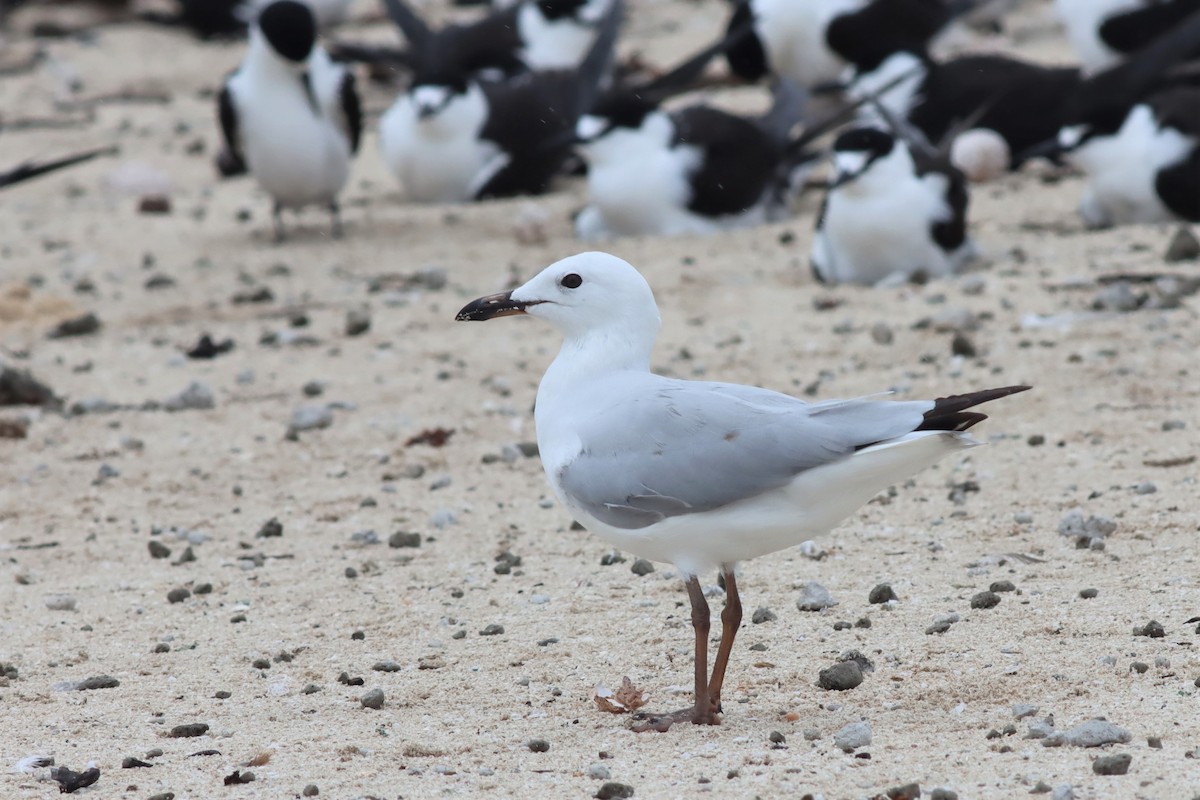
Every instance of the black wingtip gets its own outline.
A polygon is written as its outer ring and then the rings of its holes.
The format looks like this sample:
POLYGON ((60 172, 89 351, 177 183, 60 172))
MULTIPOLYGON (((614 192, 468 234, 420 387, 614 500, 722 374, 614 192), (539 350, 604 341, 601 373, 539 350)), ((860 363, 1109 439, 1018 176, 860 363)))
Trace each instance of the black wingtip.
POLYGON ((934 408, 924 414, 923 423, 914 430, 964 431, 987 418, 986 414, 966 410, 977 406, 1004 397, 1032 389, 1030 385, 1015 385, 938 398, 934 400, 934 408))

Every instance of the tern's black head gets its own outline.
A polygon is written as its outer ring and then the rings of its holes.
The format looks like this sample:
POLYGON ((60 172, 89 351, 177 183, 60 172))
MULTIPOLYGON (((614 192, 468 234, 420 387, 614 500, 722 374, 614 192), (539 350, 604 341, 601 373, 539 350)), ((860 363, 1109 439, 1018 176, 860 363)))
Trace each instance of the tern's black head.
POLYGON ((634 92, 617 90, 609 93, 601 98, 585 117, 599 121, 599 127, 592 125, 596 129, 580 137, 589 140, 599 138, 608 132, 620 128, 635 130, 641 127, 646 118, 658 108, 657 104, 644 96, 634 92))
POLYGON ((854 152, 863 153, 873 160, 888 155, 895 145, 895 139, 893 135, 879 129, 871 127, 859 127, 844 132, 836 138, 833 148, 835 152, 854 152))
MULTIPOLYGON (((731 71, 736 75, 748 81, 756 81, 764 77, 769 71, 766 52, 756 32, 752 32, 748 36, 726 50, 725 55, 731 71)), ((745 26, 753 25, 755 21, 754 13, 748 0, 741 0, 736 6, 726 29, 727 35, 745 26)))
POLYGON ((590 0, 539 0, 536 4, 544 18, 552 21, 575 17, 588 4, 590 0))
POLYGON ((258 25, 272 49, 282 57, 293 62, 304 62, 312 51, 316 40, 316 24, 314 16, 309 6, 296 0, 277 0, 264 8, 258 19, 258 25))

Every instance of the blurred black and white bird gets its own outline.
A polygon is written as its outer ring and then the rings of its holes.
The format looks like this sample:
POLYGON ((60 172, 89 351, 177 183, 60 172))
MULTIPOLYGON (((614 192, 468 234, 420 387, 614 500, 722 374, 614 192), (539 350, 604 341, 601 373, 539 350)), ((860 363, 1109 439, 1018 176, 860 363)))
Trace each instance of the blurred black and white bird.
POLYGON ((1114 65, 1178 25, 1195 11, 1200 10, 1200 0, 1055 0, 1057 12, 1064 25, 1067 38, 1086 72, 1096 72, 1114 65))
POLYGON ((811 255, 814 274, 823 283, 877 284, 943 277, 961 270, 977 252, 966 231, 968 195, 965 177, 944 155, 906 142, 893 133, 866 126, 843 131, 834 141, 833 156, 836 173, 819 215, 811 255))
MULTIPOLYGON (((1200 13, 1195 13, 1121 62, 1099 73, 1087 75, 1078 67, 1042 65, 999 54, 968 54, 937 62, 922 52, 904 51, 892 54, 875 70, 858 74, 848 87, 851 97, 877 92, 884 107, 922 133, 928 141, 942 141, 967 119, 974 119, 974 127, 993 131, 1005 141, 1010 157, 1010 166, 1014 169, 1030 157, 1050 153, 1043 145, 1056 139, 1059 130, 1078 119, 1104 115, 1122 117, 1141 98, 1178 80, 1171 71, 1180 61, 1189 58, 1200 43, 1200 13), (893 88, 881 91, 882 86, 893 84, 893 88)), ((872 122, 877 118, 869 115, 865 121, 872 122)))
POLYGON ((1078 209, 1088 227, 1098 228, 1131 223, 1152 223, 1185 220, 1200 222, 1200 89, 1182 86, 1164 90, 1133 106, 1123 118, 1106 117, 1065 127, 1059 132, 1058 145, 1068 163, 1084 172, 1086 187, 1078 209))
MULTIPOLYGON (((246 32, 260 10, 269 4, 270 0, 177 0, 178 11, 172 14, 151 10, 140 15, 144 20, 161 24, 185 27, 201 39, 240 36, 246 32)), ((344 21, 353 0, 303 0, 313 11, 318 28, 324 29, 344 21)))
POLYGON ((334 236, 341 235, 341 226, 337 198, 348 179, 353 155, 357 152, 361 131, 361 110, 353 73, 332 61, 316 40, 316 22, 310 6, 297 0, 276 0, 263 9, 251 31, 248 52, 239 69, 228 78, 219 97, 219 120, 232 161, 241 161, 273 201, 276 239, 283 239, 282 210, 322 204, 332 212, 334 236))
POLYGON ((770 73, 785 78, 803 87, 812 88, 839 81, 848 67, 867 72, 874 69, 890 54, 903 50, 921 50, 954 19, 978 3, 969 0, 810 0, 737 0, 727 28, 731 32, 745 25, 752 26, 753 35, 729 50, 727 57, 731 70, 743 79, 755 81, 770 73))
POLYGON ((510 77, 529 71, 565 70, 579 67, 590 50, 615 0, 524 0, 491 12, 475 22, 450 24, 434 30, 405 0, 383 0, 387 13, 404 37, 410 49, 403 59, 418 73, 463 73, 469 76, 510 77))
POLYGON ((421 202, 458 202, 545 192, 571 152, 571 134, 578 119, 594 104, 611 64, 622 11, 621 2, 613 2, 587 55, 577 69, 526 72, 506 80, 490 81, 472 76, 469 71, 435 60, 420 67, 411 86, 380 119, 380 143, 385 162, 400 182, 407 198, 421 202))

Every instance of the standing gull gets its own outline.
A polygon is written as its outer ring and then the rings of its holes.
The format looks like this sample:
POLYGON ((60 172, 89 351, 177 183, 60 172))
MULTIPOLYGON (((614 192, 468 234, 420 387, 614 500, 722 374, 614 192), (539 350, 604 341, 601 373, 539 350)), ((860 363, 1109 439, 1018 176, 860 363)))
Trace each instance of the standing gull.
POLYGON ((760 387, 667 378, 650 372, 650 354, 661 322, 651 288, 632 266, 613 255, 591 251, 552 264, 519 289, 474 300, 458 313, 457 320, 484 320, 521 313, 547 320, 563 333, 564 344, 539 385, 535 410, 538 443, 548 482, 574 518, 611 544, 646 558, 674 563, 684 576, 691 604, 696 649, 694 706, 650 721, 635 729, 665 731, 673 722, 719 725, 723 679, 742 614, 734 570, 738 562, 789 547, 833 528, 878 492, 906 478, 948 454, 980 443, 963 431, 987 417, 971 407, 1030 388, 1013 386, 925 401, 884 401, 866 398, 809 403, 760 387), (707 673, 710 612, 697 575, 713 568, 722 570, 727 591, 722 636, 711 676, 707 673))

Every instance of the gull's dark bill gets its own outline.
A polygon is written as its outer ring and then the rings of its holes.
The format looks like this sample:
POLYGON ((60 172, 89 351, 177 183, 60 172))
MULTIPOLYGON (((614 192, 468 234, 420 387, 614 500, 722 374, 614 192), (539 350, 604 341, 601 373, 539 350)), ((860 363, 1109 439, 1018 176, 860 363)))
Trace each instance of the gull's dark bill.
POLYGON ((484 321, 499 317, 525 314, 526 303, 512 300, 512 291, 485 296, 477 299, 469 303, 460 310, 456 316, 456 321, 484 321))

